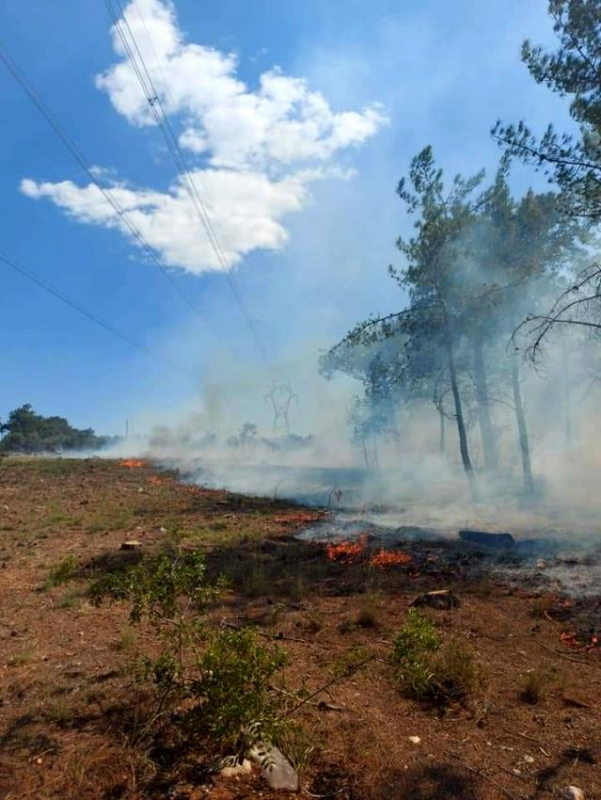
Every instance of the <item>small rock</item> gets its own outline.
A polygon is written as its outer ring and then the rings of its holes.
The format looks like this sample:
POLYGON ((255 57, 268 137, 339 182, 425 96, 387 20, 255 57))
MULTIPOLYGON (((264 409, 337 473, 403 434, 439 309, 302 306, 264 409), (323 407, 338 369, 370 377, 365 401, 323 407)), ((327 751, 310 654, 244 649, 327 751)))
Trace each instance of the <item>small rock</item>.
POLYGON ((564 790, 563 795, 566 800, 585 800, 585 796, 583 791, 579 788, 575 786, 571 785, 564 790))
POLYGON ((122 543, 119 550, 135 550, 141 547, 141 542, 134 540, 129 540, 122 543))
POLYGON ((261 766, 261 775, 267 782, 271 789, 297 792, 299 787, 299 776, 279 749, 274 746, 270 746, 265 750, 260 751, 254 747, 250 754, 261 766))
POLYGON ((419 736, 410 736, 409 739, 410 742, 416 745, 419 744, 420 744, 421 740, 419 736))
POLYGON ((536 761, 535 760, 532 756, 525 754, 527 755, 524 755, 523 759, 525 763, 532 764, 536 761))
POLYGON ((544 570, 548 567, 548 563, 544 560, 540 559, 536 561, 536 568, 540 570, 544 570))
POLYGON ((163 534, 168 532, 166 528, 162 526, 161 526, 159 530, 160 533, 164 533, 163 534))
POLYGON ((250 774, 252 771, 252 767, 251 763, 248 759, 244 759, 242 763, 231 766, 227 766, 221 769, 220 774, 223 777, 229 779, 238 777, 250 774))

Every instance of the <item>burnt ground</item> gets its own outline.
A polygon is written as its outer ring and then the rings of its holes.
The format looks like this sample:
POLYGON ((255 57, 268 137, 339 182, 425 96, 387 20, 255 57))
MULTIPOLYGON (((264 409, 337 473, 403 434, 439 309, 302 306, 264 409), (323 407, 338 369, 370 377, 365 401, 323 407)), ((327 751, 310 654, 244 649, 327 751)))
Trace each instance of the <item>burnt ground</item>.
POLYGON ((495 798, 558 798, 569 784, 581 787, 587 798, 601 797, 600 648, 590 647, 599 617, 599 599, 569 601, 529 582, 521 587, 510 574, 479 570, 487 555, 451 544, 399 540, 396 547, 412 557, 404 563, 369 567, 370 544, 352 560, 330 561, 324 546, 301 541, 295 537, 320 514, 294 505, 187 486, 147 465, 130 469, 110 460, 5 459, 0 465, 0 798, 44 800, 174 798, 275 798, 258 774, 230 781, 194 768, 202 758, 180 760, 156 739, 140 735, 149 706, 148 690, 133 680, 135 654, 153 649, 152 633, 143 626, 131 628, 125 602, 93 606, 88 595, 89 581, 167 544, 188 544, 205 549, 211 572, 228 574, 231 586, 212 615, 213 624, 255 624, 265 640, 274 639, 290 653, 285 675, 287 691, 315 691, 353 659, 373 658, 362 670, 338 681, 296 713, 306 741, 315 745, 303 775, 304 795, 344 800, 491 800, 495 798), (478 686, 467 702, 444 709, 425 707, 399 693, 389 661, 390 644, 418 593, 450 587, 460 602, 457 607, 425 610, 445 640, 457 639, 472 651, 479 669, 478 686), (519 693, 528 674, 540 675, 541 695, 536 703, 525 702, 519 693), (120 551, 120 545, 131 538, 142 543, 138 551, 120 551), (69 569, 57 569, 70 556, 69 569))

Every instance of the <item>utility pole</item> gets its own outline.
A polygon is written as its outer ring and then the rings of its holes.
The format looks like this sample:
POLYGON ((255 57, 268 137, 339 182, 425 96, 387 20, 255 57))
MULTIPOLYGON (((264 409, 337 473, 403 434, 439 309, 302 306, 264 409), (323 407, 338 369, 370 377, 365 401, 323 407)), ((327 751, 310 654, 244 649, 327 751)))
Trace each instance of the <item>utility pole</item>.
POLYGON ((290 434, 289 413, 290 407, 293 401, 298 401, 298 397, 293 393, 289 383, 283 383, 279 384, 273 383, 270 390, 265 397, 265 401, 271 403, 273 409, 274 417, 272 430, 273 434, 280 433, 290 434))

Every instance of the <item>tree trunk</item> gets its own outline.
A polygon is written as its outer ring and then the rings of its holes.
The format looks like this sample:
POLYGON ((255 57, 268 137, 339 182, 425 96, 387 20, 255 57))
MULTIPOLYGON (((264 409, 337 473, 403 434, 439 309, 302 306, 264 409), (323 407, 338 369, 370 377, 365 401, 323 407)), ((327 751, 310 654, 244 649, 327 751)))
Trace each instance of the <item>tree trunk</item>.
POLYGON ((379 456, 378 451, 377 436, 375 430, 372 430, 372 435, 373 455, 374 461, 373 461, 375 469, 378 469, 379 465, 379 456))
POLYGON ((486 371, 484 359, 482 339, 478 335, 474 341, 474 370, 478 416, 484 456, 484 467, 488 470, 495 470, 498 466, 498 457, 494 430, 491 422, 486 371))
POLYGON ((514 357, 512 363, 512 379, 513 395, 519 438, 519 442, 522 464, 525 493, 531 497, 534 493, 534 485, 532 473, 528 435, 524 409, 521 394, 519 371, 519 365, 516 357, 514 357))
POLYGON ((570 387, 569 366, 569 361, 565 337, 562 340, 562 360, 564 405, 565 425, 566 446, 568 451, 571 451, 573 442, 572 429, 570 387))
POLYGON ((440 428, 440 454, 444 456, 446 448, 446 439, 445 416, 442 410, 439 408, 440 428))
POLYGON ((368 454, 366 443, 366 439, 364 435, 362 435, 361 441, 363 454, 366 468, 369 469, 370 466, 368 454))
POLYGON ((461 399, 457 379, 453 348, 450 336, 449 327, 447 323, 446 340, 446 345, 451 386, 454 403, 461 457, 463 466, 468 482, 473 500, 479 500, 479 492, 472 464, 470 457, 461 399))

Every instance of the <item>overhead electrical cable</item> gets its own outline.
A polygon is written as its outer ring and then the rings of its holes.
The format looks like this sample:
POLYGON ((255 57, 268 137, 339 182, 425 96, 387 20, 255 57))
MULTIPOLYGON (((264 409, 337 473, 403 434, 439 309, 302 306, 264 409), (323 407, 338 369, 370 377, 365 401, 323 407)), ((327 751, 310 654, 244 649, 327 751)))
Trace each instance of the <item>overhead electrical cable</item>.
POLYGON ((0 261, 13 270, 26 278, 94 323, 144 354, 153 358, 159 359, 172 369, 184 374, 187 378, 195 380, 191 374, 183 372, 183 368, 162 357, 128 335, 85 308, 41 278, 34 274, 0 252, 0 261))
POLYGON ((219 338, 197 308, 190 300, 179 283, 171 273, 158 252, 148 242, 135 224, 130 220, 128 210, 123 208, 111 190, 101 183, 92 165, 62 125, 53 114, 40 94, 18 65, 13 57, 9 55, 5 47, 0 42, 0 59, 61 141, 93 183, 96 186, 135 239, 164 275, 181 298, 195 315, 199 318, 215 338, 219 338))
MULTIPOLYGON (((225 275, 251 334, 262 357, 269 365, 269 358, 255 325, 254 319, 248 309, 224 251, 205 203, 197 188, 193 174, 166 113, 161 99, 132 30, 120 0, 105 0, 106 6, 116 31, 150 108, 155 121, 161 130, 167 147, 173 159, 180 177, 206 233, 210 244, 225 275)), ((138 10, 156 58, 156 53, 143 18, 138 10)), ((161 68, 166 91, 170 90, 165 75, 161 68)))

